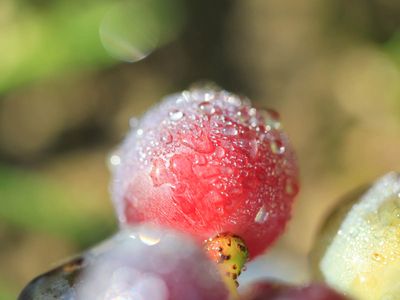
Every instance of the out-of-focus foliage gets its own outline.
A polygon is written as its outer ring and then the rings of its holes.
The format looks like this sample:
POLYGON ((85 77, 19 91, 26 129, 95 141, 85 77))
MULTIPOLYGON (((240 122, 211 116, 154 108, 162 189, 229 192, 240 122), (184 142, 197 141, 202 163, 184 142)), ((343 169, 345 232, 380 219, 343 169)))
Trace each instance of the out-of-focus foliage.
POLYGON ((41 78, 58 77, 63 73, 86 69, 97 69, 109 66, 116 63, 106 50, 117 56, 129 56, 131 60, 141 59, 145 56, 136 52, 150 52, 170 39, 179 30, 181 23, 180 7, 177 0, 172 0, 169 5, 160 0, 134 1, 112 1, 108 0, 88 1, 44 1, 43 6, 27 1, 17 1, 5 0, 0 3, 0 92, 9 90, 22 84, 41 78), (102 40, 99 39, 99 29, 101 34, 102 40))
POLYGON ((82 204, 77 208, 76 203, 84 203, 89 196, 81 193, 78 194, 59 182, 46 178, 46 176, 38 176, 34 173, 5 167, 0 167, 0 199, 4 199, 2 202, 2 208, 0 211, 0 218, 4 221, 14 225, 65 237, 80 245, 86 246, 92 243, 105 233, 110 233, 112 228, 110 220, 107 220, 106 216, 96 213, 96 209, 91 210, 91 207, 85 208, 88 205, 82 204), (48 201, 52 198, 54 203, 48 201))
POLYGON ((111 60, 102 46, 97 35, 99 22, 110 5, 107 1, 76 2, 62 1, 57 1, 41 9, 28 5, 24 2, 2 1, 0 7, 2 14, 0 34, 1 38, 0 51, 0 91, 4 91, 37 78, 56 76, 62 72, 66 72, 85 67, 92 67, 110 64, 111 60))
POLYGON ((128 118, 141 114, 164 95, 183 89, 196 80, 211 80, 230 90, 247 95, 258 105, 277 109, 297 152, 302 172, 302 190, 296 206, 292 222, 282 243, 294 249, 301 256, 307 253, 318 225, 328 210, 342 194, 391 170, 400 170, 399 150, 400 143, 400 2, 396 0, 340 0, 272 1, 210 0, 198 1, 128 0, 122 1, 100 0, 73 1, 61 0, 1 0, 0 5, 0 299, 14 299, 19 290, 29 279, 63 259, 104 238, 117 228, 108 192, 109 173, 106 166, 106 157, 121 140, 128 129, 128 118), (135 62, 128 64, 117 59, 135 62))

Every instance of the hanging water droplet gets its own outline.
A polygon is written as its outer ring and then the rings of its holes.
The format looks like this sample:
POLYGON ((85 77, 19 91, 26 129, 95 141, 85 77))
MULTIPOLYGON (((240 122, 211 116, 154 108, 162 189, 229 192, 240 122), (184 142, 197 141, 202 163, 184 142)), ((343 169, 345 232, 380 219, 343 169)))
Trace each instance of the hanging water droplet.
POLYGON ((184 115, 182 111, 178 110, 173 110, 169 112, 169 119, 172 121, 178 121, 183 118, 184 115))
POLYGON ((256 215, 255 219, 254 219, 256 223, 262 224, 266 222, 268 218, 269 214, 267 211, 265 206, 263 205, 259 210, 256 215))

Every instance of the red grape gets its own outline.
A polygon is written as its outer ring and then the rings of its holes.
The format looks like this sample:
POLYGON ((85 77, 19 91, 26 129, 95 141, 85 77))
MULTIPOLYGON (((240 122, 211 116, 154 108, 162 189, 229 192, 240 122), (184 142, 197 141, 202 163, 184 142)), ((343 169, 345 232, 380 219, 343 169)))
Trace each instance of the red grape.
POLYGON ((195 89, 168 97, 159 105, 148 111, 128 135, 118 153, 113 185, 113 196, 121 222, 131 224, 150 222, 189 233, 201 242, 220 233, 228 232, 239 236, 246 242, 251 258, 261 253, 281 234, 290 216, 292 203, 298 189, 298 171, 293 151, 283 131, 277 113, 253 108, 247 100, 221 90, 207 88, 195 89))

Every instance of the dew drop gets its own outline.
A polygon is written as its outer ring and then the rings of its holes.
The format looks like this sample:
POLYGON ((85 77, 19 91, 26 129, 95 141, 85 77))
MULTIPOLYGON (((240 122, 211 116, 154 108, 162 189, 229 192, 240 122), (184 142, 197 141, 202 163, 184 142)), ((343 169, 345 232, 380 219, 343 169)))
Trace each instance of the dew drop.
POLYGON ((258 143, 256 139, 254 139, 249 142, 250 149, 249 147, 250 152, 249 152, 251 157, 254 158, 257 156, 258 152, 258 143))
POLYGON ((264 121, 264 123, 267 129, 274 129, 278 130, 281 129, 281 124, 280 120, 279 115, 278 113, 272 110, 264 110, 266 111, 261 111, 259 112, 264 121))
POLYGON ((200 110, 207 114, 211 114, 215 113, 215 108, 212 103, 211 103, 207 101, 204 101, 199 104, 199 106, 200 110))
POLYGON ((261 224, 265 223, 267 221, 269 214, 266 209, 264 205, 259 209, 259 210, 256 215, 255 219, 254 219, 256 223, 261 224))
POLYGON ((251 117, 249 121, 250 122, 250 126, 253 128, 257 128, 258 122, 257 118, 255 117, 251 117))
POLYGON ((222 131, 223 134, 229 136, 236 136, 238 134, 238 130, 234 127, 226 127, 228 128, 224 128, 222 131))
POLYGON ((378 253, 373 253, 372 258, 374 260, 378 262, 383 262, 384 260, 384 256, 382 254, 378 253))
POLYGON ((225 152, 224 148, 220 147, 217 147, 215 151, 216 156, 219 158, 223 158, 225 156, 225 152))
POLYGON ((233 105, 238 107, 242 104, 240 99, 232 95, 227 98, 227 102, 233 105))
POLYGON ((163 134, 162 135, 160 139, 163 143, 168 144, 172 143, 173 139, 172 135, 168 132, 166 132, 163 134))
POLYGON ((142 136, 144 132, 144 130, 140 128, 136 131, 137 136, 142 136))
POLYGON ((212 190, 206 195, 205 195, 204 199, 206 203, 222 203, 223 199, 219 193, 213 190, 212 190))
POLYGON ((286 182, 285 187, 285 193, 288 195, 293 195, 296 191, 296 187, 293 181, 289 178, 286 182))
POLYGON ((202 155, 196 155, 195 158, 194 163, 197 165, 201 166, 206 164, 207 162, 206 158, 202 155))
POLYGON ((139 239, 144 243, 149 246, 151 246, 155 245, 159 243, 161 239, 161 234, 153 230, 142 229, 140 233, 139 231, 139 239))
POLYGON ((165 166, 165 164, 162 160, 158 158, 153 161, 153 163, 152 168, 150 172, 150 176, 152 180, 155 187, 161 186, 163 184, 168 182, 169 180, 169 174, 165 166))
POLYGON ((115 154, 111 156, 110 159, 110 163, 115 166, 120 164, 121 162, 121 157, 118 155, 115 154))
POLYGON ((186 190, 187 189, 186 185, 182 184, 178 184, 180 183, 173 185, 172 188, 175 194, 183 194, 186 190))
POLYGON ((273 141, 271 141, 270 145, 271 151, 275 154, 283 154, 285 152, 285 148, 281 141, 277 140, 273 141))
POLYGON ((224 215, 224 208, 222 206, 218 206, 216 209, 217 213, 220 215, 224 215))
POLYGON ((169 112, 169 119, 172 121, 178 121, 183 118, 184 115, 182 111, 178 110, 173 110, 169 112))
POLYGON ((108 161, 108 164, 109 170, 113 171, 116 167, 120 165, 122 161, 120 155, 117 153, 112 153, 109 157, 107 163, 108 161))

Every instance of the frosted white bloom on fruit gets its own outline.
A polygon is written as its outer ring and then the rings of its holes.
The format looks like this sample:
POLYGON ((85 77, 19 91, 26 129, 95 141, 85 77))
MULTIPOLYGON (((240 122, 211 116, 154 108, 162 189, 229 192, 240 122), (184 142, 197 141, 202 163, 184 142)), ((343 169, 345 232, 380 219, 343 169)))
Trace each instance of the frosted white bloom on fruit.
POLYGON ((187 237, 170 231, 143 226, 123 230, 104 245, 89 252, 86 259, 87 265, 79 276, 78 283, 75 287, 77 292, 76 300, 185 300, 190 299, 195 300, 210 299, 219 300, 228 299, 228 292, 214 264, 205 255, 202 250, 187 237))

